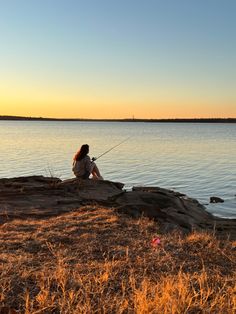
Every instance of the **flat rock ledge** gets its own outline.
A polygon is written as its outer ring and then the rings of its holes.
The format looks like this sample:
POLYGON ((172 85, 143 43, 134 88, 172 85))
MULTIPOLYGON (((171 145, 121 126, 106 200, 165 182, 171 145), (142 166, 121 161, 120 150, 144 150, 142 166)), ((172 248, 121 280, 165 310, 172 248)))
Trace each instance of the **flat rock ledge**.
POLYGON ((176 230, 180 230, 186 233, 196 230, 213 230, 219 237, 227 237, 236 241, 236 219, 225 219, 216 217, 206 211, 206 208, 195 199, 190 198, 183 194, 167 189, 156 187, 133 187, 132 191, 127 191, 123 190, 124 184, 117 182, 94 180, 80 180, 75 178, 62 181, 58 178, 38 176, 29 176, 6 179, 0 179, 0 225, 12 219, 45 218, 58 215, 75 210, 85 205, 91 204, 111 207, 118 212, 138 218, 146 216, 157 221, 162 230, 167 232, 176 230))

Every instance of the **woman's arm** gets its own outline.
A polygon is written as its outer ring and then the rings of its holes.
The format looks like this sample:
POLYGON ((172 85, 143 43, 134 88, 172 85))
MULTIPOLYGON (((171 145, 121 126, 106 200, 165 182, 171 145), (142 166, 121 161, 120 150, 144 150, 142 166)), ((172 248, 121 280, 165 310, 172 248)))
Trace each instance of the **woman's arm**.
POLYGON ((85 162, 85 169, 87 172, 88 170, 90 174, 91 173, 93 168, 93 160, 92 162, 89 156, 86 156, 85 159, 86 159, 85 162))

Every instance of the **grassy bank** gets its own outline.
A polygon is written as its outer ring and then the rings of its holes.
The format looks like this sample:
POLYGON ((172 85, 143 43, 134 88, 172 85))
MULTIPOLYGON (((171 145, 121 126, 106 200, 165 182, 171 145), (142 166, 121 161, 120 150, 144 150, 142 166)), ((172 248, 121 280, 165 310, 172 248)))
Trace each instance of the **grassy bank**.
POLYGON ((156 223, 144 218, 137 220, 121 215, 116 214, 113 210, 99 207, 88 206, 68 214, 46 220, 21 220, 9 221, 0 227, 0 305, 6 309, 14 309, 22 313, 125 313, 233 313, 236 309, 236 277, 235 272, 236 256, 235 243, 228 241, 217 240, 213 235, 201 233, 194 233, 187 236, 182 236, 178 233, 166 234, 160 234, 156 223), (161 243, 152 247, 151 240, 158 235, 161 243))

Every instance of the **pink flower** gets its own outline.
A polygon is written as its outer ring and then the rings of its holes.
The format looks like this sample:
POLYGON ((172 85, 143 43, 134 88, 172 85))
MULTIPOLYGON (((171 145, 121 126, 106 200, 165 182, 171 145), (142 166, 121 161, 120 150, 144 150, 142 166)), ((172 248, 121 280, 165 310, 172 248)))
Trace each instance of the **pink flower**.
POLYGON ((155 247, 156 246, 160 244, 160 238, 158 237, 154 237, 151 242, 151 245, 155 247))

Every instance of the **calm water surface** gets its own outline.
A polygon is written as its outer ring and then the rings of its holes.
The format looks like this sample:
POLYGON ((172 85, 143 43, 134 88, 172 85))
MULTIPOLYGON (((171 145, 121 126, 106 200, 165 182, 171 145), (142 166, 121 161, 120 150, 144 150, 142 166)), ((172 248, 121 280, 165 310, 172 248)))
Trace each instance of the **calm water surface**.
POLYGON ((126 142, 101 158, 97 162, 102 174, 106 179, 123 182, 129 188, 135 185, 152 186, 157 186, 174 189, 197 199, 204 204, 208 204, 210 196, 217 196, 222 198, 226 201, 221 204, 210 204, 206 206, 208 211, 220 216, 236 218, 236 124, 170 123, 85 122, 28 121, 0 121, 0 178, 31 175, 55 176, 65 179, 73 176, 71 169, 72 157, 81 144, 86 143, 90 144, 90 157, 97 156, 128 137, 131 137, 126 142))

